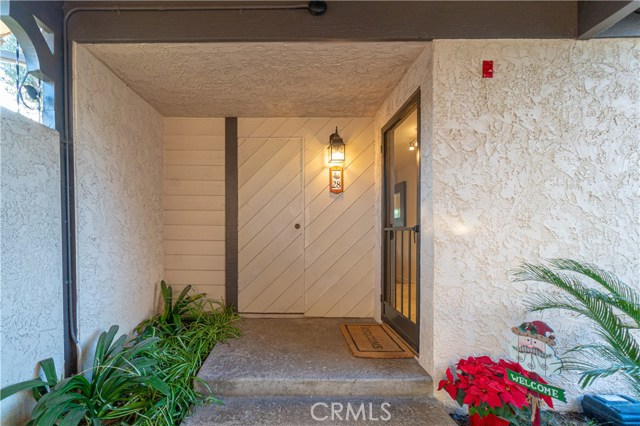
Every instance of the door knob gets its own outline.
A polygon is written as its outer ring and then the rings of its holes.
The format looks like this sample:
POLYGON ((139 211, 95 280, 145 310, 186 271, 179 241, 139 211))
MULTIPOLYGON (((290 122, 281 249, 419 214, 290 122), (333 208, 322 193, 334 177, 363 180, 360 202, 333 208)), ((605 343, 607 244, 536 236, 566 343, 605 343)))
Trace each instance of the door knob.
POLYGON ((295 229, 300 229, 301 225, 298 223, 297 223, 294 225, 295 229))

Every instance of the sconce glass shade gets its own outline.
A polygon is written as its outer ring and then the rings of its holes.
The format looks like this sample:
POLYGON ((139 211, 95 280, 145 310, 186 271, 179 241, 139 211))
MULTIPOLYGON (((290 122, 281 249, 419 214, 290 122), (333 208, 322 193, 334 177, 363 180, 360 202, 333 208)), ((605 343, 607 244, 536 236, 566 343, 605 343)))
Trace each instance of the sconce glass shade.
POLYGON ((345 144, 343 140, 338 133, 337 127, 335 133, 331 134, 329 144, 329 164, 342 164, 345 160, 345 144))

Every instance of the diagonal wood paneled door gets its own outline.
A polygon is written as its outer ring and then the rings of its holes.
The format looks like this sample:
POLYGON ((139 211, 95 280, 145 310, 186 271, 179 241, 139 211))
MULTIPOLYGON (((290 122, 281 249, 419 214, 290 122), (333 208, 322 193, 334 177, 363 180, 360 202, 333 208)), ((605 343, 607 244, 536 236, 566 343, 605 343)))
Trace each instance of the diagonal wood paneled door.
POLYGON ((238 157, 239 214, 238 219, 238 295, 239 311, 243 313, 304 313, 304 214, 302 159, 303 138, 239 138, 238 157))

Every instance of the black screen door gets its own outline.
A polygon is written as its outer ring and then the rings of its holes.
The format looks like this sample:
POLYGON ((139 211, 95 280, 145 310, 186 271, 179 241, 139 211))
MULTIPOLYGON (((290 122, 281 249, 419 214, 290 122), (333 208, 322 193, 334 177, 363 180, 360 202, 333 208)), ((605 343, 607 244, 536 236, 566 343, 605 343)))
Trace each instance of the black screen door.
POLYGON ((382 319, 398 333, 411 346, 417 351, 419 346, 420 303, 419 258, 420 236, 419 231, 420 205, 419 188, 420 184, 419 103, 419 95, 415 95, 383 129, 384 173, 383 223, 383 274, 382 319))

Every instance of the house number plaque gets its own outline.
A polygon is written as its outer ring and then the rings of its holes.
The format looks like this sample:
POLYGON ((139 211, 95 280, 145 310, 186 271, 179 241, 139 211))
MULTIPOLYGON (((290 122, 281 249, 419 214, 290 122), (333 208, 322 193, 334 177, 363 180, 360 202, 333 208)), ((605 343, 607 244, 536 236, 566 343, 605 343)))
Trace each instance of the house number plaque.
POLYGON ((330 192, 335 194, 342 193, 344 189, 343 168, 338 166, 330 167, 330 192))

